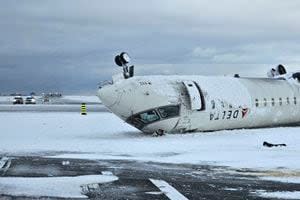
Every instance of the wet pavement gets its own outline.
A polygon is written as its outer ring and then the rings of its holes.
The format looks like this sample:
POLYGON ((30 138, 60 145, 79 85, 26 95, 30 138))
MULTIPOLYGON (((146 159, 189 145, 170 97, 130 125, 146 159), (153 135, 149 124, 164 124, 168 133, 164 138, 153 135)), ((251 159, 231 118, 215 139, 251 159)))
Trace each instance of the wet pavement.
MULTIPOLYGON (((0 168, 0 173, 1 177, 50 177, 75 177, 85 175, 97 175, 101 174, 109 176, 117 176, 118 180, 106 183, 101 183, 93 182, 88 184, 84 184, 78 189, 87 198, 94 199, 197 199, 234 199, 264 199, 255 193, 261 190, 269 192, 280 191, 300 191, 300 184, 287 183, 263 180, 257 176, 255 171, 247 169, 236 169, 220 166, 200 165, 178 164, 169 164, 150 162, 129 161, 119 160, 93 160, 52 158, 35 156, 31 157, 24 156, 16 157, 6 157, 0 168), (166 193, 163 189, 170 189, 170 194, 166 193)), ((0 183, 0 199, 64 199, 46 195, 38 196, 18 196, 6 194, 0 183)))

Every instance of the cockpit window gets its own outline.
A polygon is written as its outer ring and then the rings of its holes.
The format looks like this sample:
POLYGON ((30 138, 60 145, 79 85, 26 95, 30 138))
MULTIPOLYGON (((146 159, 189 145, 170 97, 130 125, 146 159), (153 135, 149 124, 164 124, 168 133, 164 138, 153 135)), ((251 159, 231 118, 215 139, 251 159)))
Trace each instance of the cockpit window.
POLYGON ((159 120, 159 117, 155 110, 150 110, 152 111, 149 111, 139 114, 133 117, 136 119, 137 119, 141 120, 144 123, 146 124, 149 123, 159 120))
POLYGON ((136 128, 141 129, 145 126, 149 124, 160 120, 163 119, 179 116, 180 108, 180 106, 178 105, 171 105, 169 106, 165 106, 139 113, 131 116, 127 119, 127 123, 134 125, 136 128))
POLYGON ((168 106, 164 107, 158 108, 158 110, 162 118, 168 118, 176 116, 180 115, 179 114, 179 106, 168 106))

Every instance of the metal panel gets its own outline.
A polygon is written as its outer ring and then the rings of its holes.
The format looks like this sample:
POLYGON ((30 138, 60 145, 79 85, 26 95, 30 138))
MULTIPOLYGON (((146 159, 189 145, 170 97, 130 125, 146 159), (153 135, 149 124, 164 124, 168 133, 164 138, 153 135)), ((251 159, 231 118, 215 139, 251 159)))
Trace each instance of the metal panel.
POLYGON ((201 110, 202 106, 201 97, 200 92, 196 85, 193 81, 183 81, 183 83, 187 90, 189 96, 190 102, 191 110, 201 110))

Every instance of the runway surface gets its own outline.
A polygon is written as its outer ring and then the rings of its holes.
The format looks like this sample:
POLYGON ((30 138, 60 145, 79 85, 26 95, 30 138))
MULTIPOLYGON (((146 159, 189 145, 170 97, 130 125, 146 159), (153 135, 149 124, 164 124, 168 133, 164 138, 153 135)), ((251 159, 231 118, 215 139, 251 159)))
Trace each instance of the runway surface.
MULTIPOLYGON (((110 181, 106 183, 98 183, 96 179, 92 183, 82 184, 77 190, 83 197, 76 197, 76 195, 66 191, 67 197, 72 198, 108 199, 173 199, 235 199, 269 199, 258 196, 260 191, 270 192, 281 191, 292 191, 299 190, 300 184, 262 180, 252 171, 215 166, 203 165, 172 164, 149 162, 143 162, 116 160, 94 160, 72 159, 65 159, 38 157, 11 157, 10 167, 6 171, 2 171, 0 182, 1 199, 31 199, 36 198, 36 194, 43 190, 45 184, 52 186, 50 181, 44 183, 41 179, 50 179, 62 177, 64 178, 69 177, 71 181, 77 177, 81 177, 95 175, 99 175, 115 177, 115 181, 110 181), (14 185, 7 182, 18 182, 19 177, 26 178, 26 184, 18 183, 18 188, 10 188, 14 185), (31 191, 26 190, 26 185, 34 183, 31 191), (9 195, 11 190, 20 195, 9 195)), ((57 178, 58 185, 52 190, 68 190, 68 187, 61 186, 57 178)), ((64 197, 42 196, 39 198, 56 199, 60 199, 64 197)))

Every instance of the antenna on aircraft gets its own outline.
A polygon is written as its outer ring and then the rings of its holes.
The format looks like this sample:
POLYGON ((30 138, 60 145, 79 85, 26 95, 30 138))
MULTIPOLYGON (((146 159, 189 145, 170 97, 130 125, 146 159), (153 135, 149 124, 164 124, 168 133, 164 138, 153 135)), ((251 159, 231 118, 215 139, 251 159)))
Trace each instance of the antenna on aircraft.
POLYGON ((115 61, 116 65, 121 66, 119 67, 123 67, 123 74, 125 79, 127 79, 134 76, 134 66, 132 65, 133 66, 128 66, 128 65, 130 61, 131 60, 129 55, 127 54, 129 53, 123 52, 122 53, 116 56, 115 57, 115 61))

